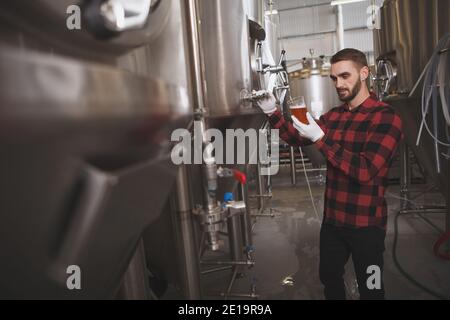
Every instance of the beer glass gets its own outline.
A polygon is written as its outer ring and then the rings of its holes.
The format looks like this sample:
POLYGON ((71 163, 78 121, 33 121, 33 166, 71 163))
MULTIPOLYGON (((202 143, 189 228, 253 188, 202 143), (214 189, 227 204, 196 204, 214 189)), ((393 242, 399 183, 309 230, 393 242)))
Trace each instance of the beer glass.
POLYGON ((290 109, 291 115, 296 117, 299 121, 305 124, 309 124, 309 123, 306 116, 307 110, 304 97, 300 96, 301 97, 294 98, 288 101, 288 105, 290 109))

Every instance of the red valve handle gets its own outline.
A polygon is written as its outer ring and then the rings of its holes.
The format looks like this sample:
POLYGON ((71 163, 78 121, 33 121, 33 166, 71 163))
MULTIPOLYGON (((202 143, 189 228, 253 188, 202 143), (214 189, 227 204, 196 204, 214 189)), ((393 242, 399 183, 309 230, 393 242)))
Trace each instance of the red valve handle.
POLYGON ((247 180, 246 175, 242 172, 241 172, 238 170, 234 170, 234 178, 242 184, 245 185, 247 180))

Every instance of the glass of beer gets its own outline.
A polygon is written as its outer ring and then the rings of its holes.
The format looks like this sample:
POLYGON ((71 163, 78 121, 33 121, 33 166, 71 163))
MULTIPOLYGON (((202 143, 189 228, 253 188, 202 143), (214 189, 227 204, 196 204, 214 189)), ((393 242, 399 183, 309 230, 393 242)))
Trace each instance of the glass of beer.
POLYGON ((288 101, 288 104, 290 109, 291 115, 296 117, 299 121, 305 124, 309 124, 309 123, 306 116, 307 110, 304 97, 300 96, 301 97, 294 98, 288 101))

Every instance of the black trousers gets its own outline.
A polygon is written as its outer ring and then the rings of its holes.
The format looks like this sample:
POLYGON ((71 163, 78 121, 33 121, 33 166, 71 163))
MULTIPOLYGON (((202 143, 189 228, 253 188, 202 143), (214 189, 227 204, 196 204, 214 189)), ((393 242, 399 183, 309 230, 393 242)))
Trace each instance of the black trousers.
POLYGON ((364 300, 375 299, 384 299, 383 270, 383 253, 385 249, 384 241, 386 234, 385 230, 376 227, 372 227, 353 229, 323 224, 321 228, 320 237, 320 264, 319 271, 320 279, 325 288, 324 291, 326 299, 343 300, 346 298, 343 276, 345 271, 345 266, 351 254, 357 279, 360 298, 364 300), (377 272, 380 275, 378 283, 376 280, 377 272), (379 271, 375 271, 377 267, 379 271))

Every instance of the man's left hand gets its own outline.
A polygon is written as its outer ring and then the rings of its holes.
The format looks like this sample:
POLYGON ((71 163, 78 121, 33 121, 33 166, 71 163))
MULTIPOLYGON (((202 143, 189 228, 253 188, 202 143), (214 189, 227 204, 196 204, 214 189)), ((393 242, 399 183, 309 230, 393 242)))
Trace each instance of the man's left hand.
POLYGON ((314 143, 321 139, 325 134, 321 128, 316 122, 310 114, 308 111, 306 115, 309 123, 310 124, 305 124, 301 122, 294 116, 292 116, 293 124, 301 136, 306 138, 310 140, 314 143))

